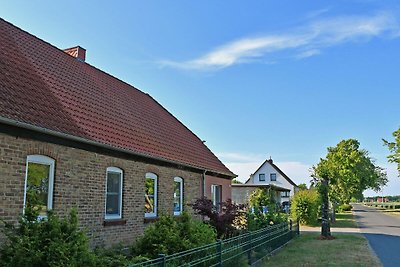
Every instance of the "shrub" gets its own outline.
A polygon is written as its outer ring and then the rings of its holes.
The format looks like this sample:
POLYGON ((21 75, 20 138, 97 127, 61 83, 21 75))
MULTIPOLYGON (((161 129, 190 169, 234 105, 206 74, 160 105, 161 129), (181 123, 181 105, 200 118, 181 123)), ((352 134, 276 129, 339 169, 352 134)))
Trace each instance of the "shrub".
POLYGON ((240 216, 244 213, 244 205, 238 205, 233 203, 231 199, 221 203, 221 209, 220 211, 215 207, 210 199, 204 198, 197 199, 194 203, 190 205, 198 215, 206 216, 210 219, 208 223, 216 229, 218 238, 227 238, 239 233, 239 229, 242 228, 237 226, 241 224, 240 220, 244 218, 240 216))
POLYGON ((351 210, 353 207, 349 204, 342 204, 337 207, 338 212, 351 211, 351 210))
POLYGON ((274 204, 276 203, 275 198, 274 200, 273 193, 274 191, 269 188, 257 188, 257 189, 253 191, 250 195, 249 200, 250 206, 255 207, 270 206, 268 205, 274 204))
POLYGON ((250 231, 258 230, 259 229, 277 224, 288 221, 288 215, 284 213, 280 213, 275 210, 274 209, 275 205, 270 205, 268 209, 268 212, 264 213, 263 212, 261 208, 257 208, 255 207, 250 211, 247 212, 247 224, 248 222, 247 229, 250 231))
POLYGON ((296 193, 291 201, 291 217, 295 220, 299 220, 301 224, 312 225, 317 222, 318 214, 318 210, 321 203, 319 195, 317 191, 313 190, 303 190, 296 193))
POLYGON ((156 258, 160 254, 172 254, 197 247, 211 243, 216 242, 216 234, 213 228, 201 221, 192 219, 185 211, 178 219, 170 215, 162 215, 158 221, 148 227, 145 231, 144 235, 130 248, 133 255, 142 256, 150 258, 156 258))
POLYGON ((52 211, 49 211, 46 220, 38 220, 38 212, 27 206, 24 216, 19 221, 19 228, 7 223, 2 230, 8 241, 0 248, 0 260, 3 266, 98 266, 99 262, 94 253, 89 249, 87 236, 78 228, 78 221, 76 211, 72 210, 67 218, 61 219, 55 215, 52 211))

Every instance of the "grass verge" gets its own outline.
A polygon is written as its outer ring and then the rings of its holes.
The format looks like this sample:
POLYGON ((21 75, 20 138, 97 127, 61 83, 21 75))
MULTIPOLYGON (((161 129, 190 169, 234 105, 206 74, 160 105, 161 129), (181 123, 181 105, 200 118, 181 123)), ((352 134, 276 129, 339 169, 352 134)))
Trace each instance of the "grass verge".
POLYGON ((336 222, 331 224, 331 227, 334 228, 357 228, 357 224, 356 223, 353 215, 352 212, 345 212, 341 213, 337 213, 336 216, 336 222))
POLYGON ((335 240, 316 240, 319 234, 315 233, 302 233, 300 237, 292 241, 284 248, 275 255, 267 258, 259 264, 257 266, 314 266, 361 266, 365 267, 374 266, 381 266, 378 260, 371 251, 365 238, 361 235, 343 234, 335 234, 335 240))

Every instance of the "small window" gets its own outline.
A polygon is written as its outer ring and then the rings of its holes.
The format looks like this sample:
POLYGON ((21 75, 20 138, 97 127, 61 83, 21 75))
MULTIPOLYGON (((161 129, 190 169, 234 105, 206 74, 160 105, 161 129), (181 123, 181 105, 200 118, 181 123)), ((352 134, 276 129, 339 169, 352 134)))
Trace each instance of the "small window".
POLYGON ((276 181, 276 173, 271 173, 270 176, 270 180, 272 181, 276 181))
POLYGON ((259 174, 259 181, 265 181, 265 174, 259 174))
POLYGON ((290 192, 288 191, 283 191, 285 192, 281 192, 281 197, 289 197, 290 196, 290 192))
POLYGON ((216 207, 218 212, 221 210, 222 192, 222 186, 220 185, 211 185, 211 192, 212 202, 215 207, 216 207))
POLYGON ((145 208, 144 206, 145 212, 145 217, 156 217, 157 215, 157 175, 153 173, 146 173, 145 180, 145 208))
POLYGON ((179 215, 182 213, 183 209, 183 179, 179 177, 175 177, 174 180, 174 208, 173 206, 174 211, 174 215, 179 215))
POLYGON ((27 158, 26 174, 25 181, 24 208, 28 206, 39 212, 39 218, 43 218, 47 217, 47 211, 52 209, 54 176, 54 171, 55 161, 47 156, 39 155, 29 155, 27 158))
POLYGON ((112 167, 107 167, 106 202, 106 212, 105 219, 122 219, 122 181, 123 173, 120 168, 112 167))

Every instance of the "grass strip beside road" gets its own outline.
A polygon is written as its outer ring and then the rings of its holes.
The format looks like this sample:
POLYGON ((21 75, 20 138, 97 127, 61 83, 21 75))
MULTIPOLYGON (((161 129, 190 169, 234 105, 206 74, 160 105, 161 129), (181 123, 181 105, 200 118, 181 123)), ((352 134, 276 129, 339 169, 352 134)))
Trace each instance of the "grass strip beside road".
POLYGON ((362 235, 344 234, 334 234, 335 240, 317 240, 319 233, 302 233, 299 237, 294 240, 276 254, 266 259, 257 266, 314 266, 358 266, 362 267, 377 266, 381 266, 378 260, 371 251, 367 241, 362 235))
POLYGON ((341 213, 337 213, 336 216, 336 222, 331 224, 331 227, 334 228, 358 228, 358 227, 354 218, 354 216, 352 212, 345 212, 341 213))

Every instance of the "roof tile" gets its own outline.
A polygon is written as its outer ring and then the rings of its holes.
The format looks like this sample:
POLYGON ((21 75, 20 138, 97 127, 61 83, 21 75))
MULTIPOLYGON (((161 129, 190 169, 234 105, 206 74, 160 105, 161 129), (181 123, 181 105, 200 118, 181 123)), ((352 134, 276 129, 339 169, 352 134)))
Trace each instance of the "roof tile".
POLYGON ((17 121, 72 135, 133 152, 204 169, 231 176, 235 176, 203 143, 200 139, 149 95, 122 81, 84 62, 78 60, 70 55, 1 19, 0 20, 0 116, 17 121))

